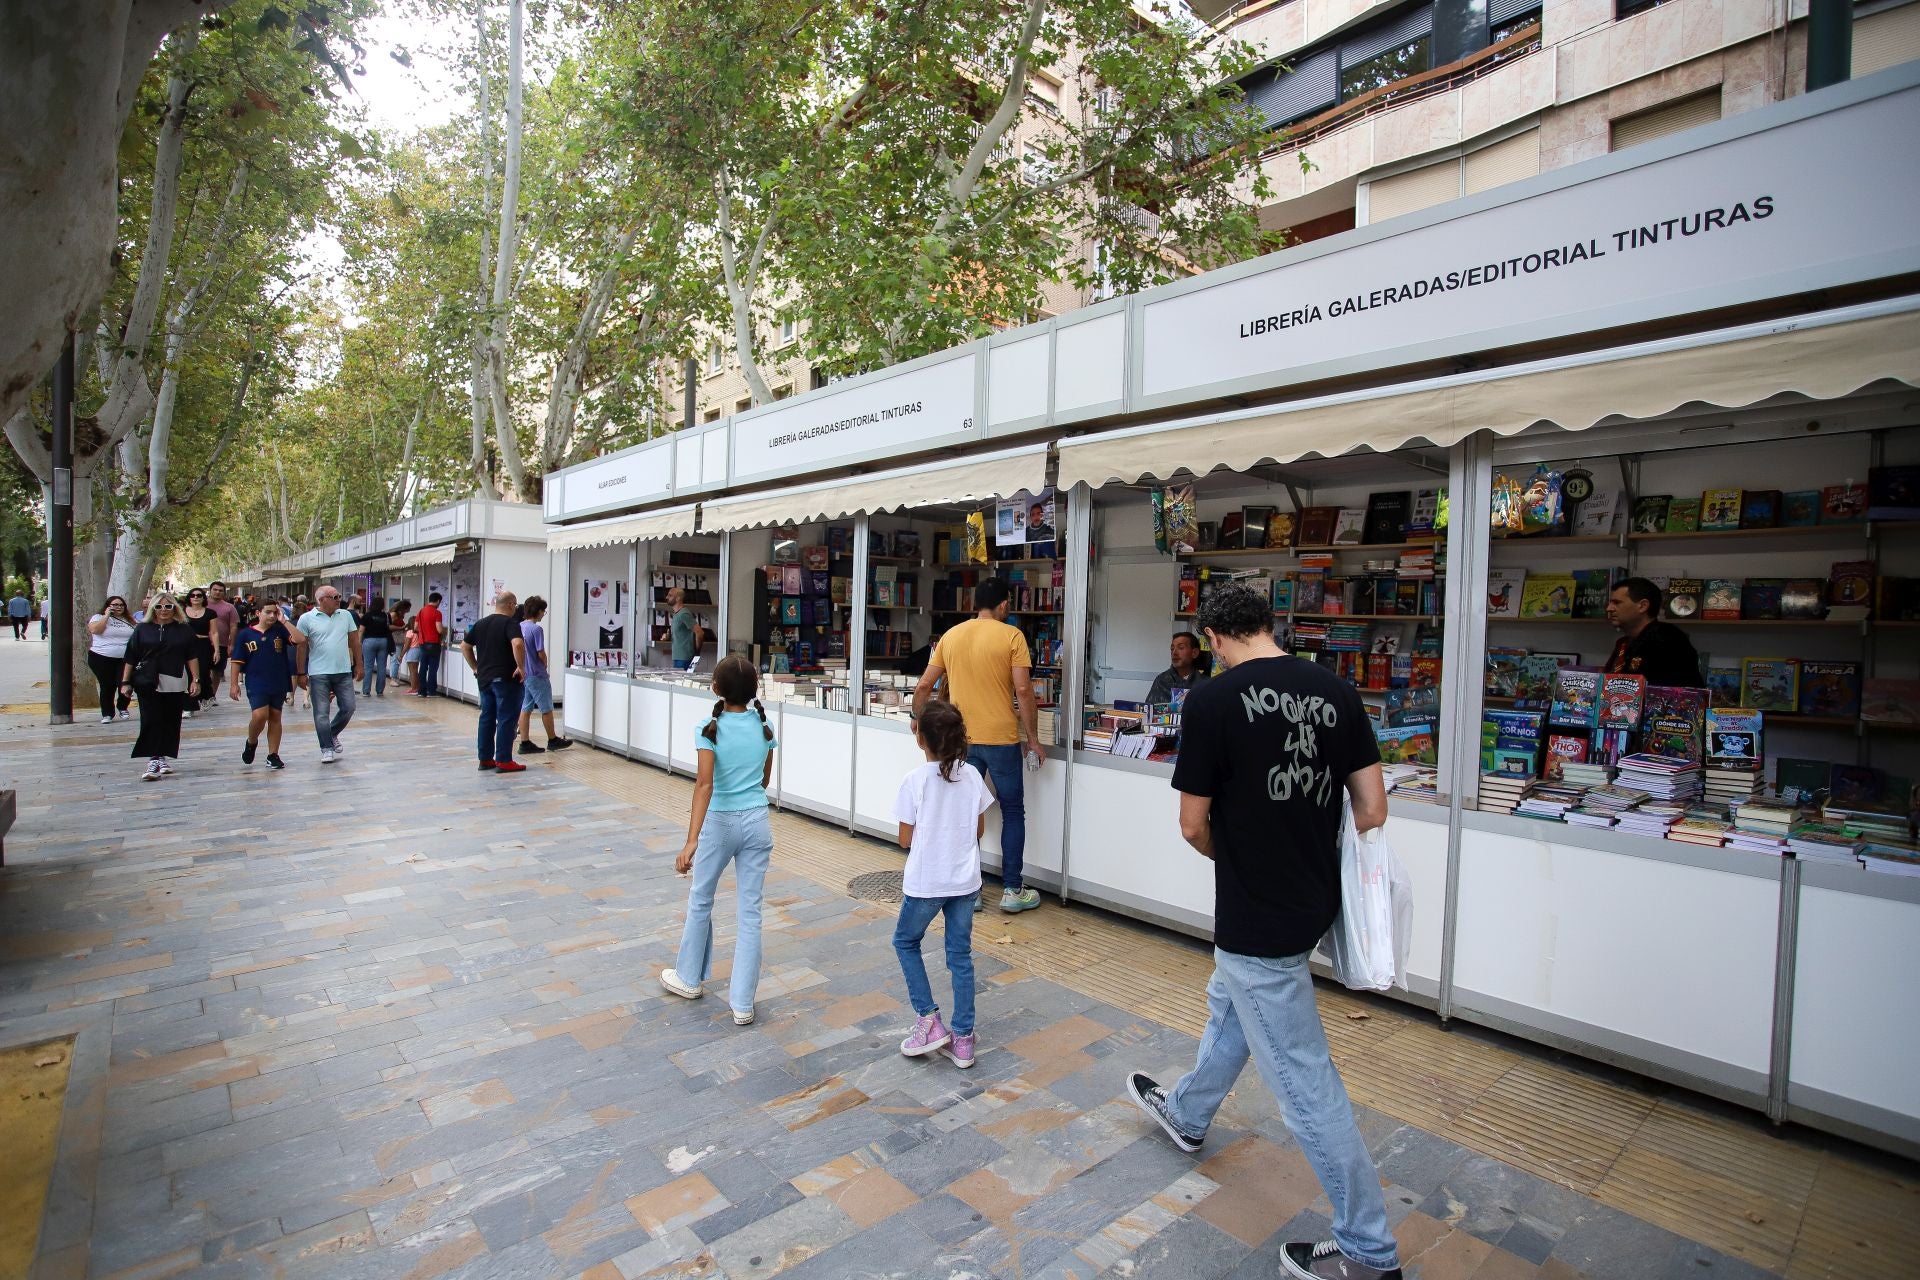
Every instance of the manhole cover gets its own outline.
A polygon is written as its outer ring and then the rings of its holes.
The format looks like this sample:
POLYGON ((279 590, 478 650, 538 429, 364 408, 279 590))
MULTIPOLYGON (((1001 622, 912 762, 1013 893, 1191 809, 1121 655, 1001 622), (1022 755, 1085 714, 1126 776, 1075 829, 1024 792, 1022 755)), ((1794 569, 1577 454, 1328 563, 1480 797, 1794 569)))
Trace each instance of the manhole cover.
POLYGON ((863 900, 894 903, 901 901, 902 893, 903 871, 879 871, 858 875, 848 882, 847 891, 852 898, 863 900))

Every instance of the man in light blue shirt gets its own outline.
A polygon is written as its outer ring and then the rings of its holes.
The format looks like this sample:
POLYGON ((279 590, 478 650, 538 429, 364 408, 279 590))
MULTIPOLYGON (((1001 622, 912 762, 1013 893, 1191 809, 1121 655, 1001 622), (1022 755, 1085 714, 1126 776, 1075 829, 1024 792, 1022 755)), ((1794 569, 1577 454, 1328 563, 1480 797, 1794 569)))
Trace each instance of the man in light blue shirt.
POLYGON ((16 641, 25 639, 27 626, 32 614, 32 605, 24 594, 17 592, 7 601, 7 613, 16 641))
POLYGON ((345 753, 338 738, 351 719, 356 707, 355 686, 362 672, 361 634, 353 614, 343 607, 339 590, 325 585, 316 592, 316 607, 302 614, 295 625, 306 642, 306 675, 299 680, 302 687, 309 689, 314 724, 321 749, 321 763, 332 763, 345 753), (330 704, 337 700, 339 711, 329 718, 330 704))

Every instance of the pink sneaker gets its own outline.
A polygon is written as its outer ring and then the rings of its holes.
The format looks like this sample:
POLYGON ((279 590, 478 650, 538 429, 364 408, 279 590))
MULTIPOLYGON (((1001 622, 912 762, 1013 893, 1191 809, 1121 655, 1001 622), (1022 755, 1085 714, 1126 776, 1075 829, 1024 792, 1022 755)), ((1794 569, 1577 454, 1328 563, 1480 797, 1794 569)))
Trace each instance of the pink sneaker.
POLYGON ((907 1056, 923 1056, 947 1046, 953 1038, 942 1022, 938 1010, 917 1020, 910 1035, 901 1042, 901 1053, 907 1056))
POLYGON ((953 1063, 958 1068, 963 1069, 970 1068, 974 1063, 975 1034, 952 1034, 951 1043, 942 1051, 953 1063))

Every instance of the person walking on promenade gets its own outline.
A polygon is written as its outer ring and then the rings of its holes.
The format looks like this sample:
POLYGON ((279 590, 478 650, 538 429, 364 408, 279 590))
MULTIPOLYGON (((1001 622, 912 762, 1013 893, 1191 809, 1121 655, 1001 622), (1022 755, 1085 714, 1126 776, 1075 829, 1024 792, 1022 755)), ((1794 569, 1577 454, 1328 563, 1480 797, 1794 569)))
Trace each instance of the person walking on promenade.
POLYGON ((244 678, 251 713, 241 759, 246 765, 254 762, 263 729, 267 739, 267 765, 276 770, 286 767, 279 753, 283 729, 283 706, 298 674, 298 647, 307 643, 305 633, 286 627, 277 605, 269 604, 262 608, 257 618, 238 633, 232 657, 229 696, 236 701, 244 678))
POLYGON ((201 679, 198 638, 185 620, 176 597, 164 591, 152 597, 148 619, 137 625, 129 638, 122 662, 121 693, 137 692, 140 711, 140 729, 131 753, 133 758, 147 757, 148 764, 142 780, 151 781, 174 772, 171 762, 179 757, 181 721, 189 698, 201 679))
POLYGON ((973 1066, 975 1038, 975 978, 971 943, 975 900, 982 885, 978 843, 993 796, 982 773, 967 765, 968 735, 961 713, 951 702, 935 701, 915 720, 915 736, 927 760, 903 778, 894 806, 900 846, 908 851, 900 908, 893 941, 917 1020, 901 1047, 902 1054, 916 1057, 942 1050, 959 1069, 973 1066), (945 918, 945 956, 953 991, 950 1026, 943 1024, 921 953, 922 940, 936 915, 945 918))
POLYGON ((113 723, 116 715, 122 720, 130 718, 128 694, 121 688, 125 653, 136 626, 130 617, 124 597, 114 595, 107 599, 101 611, 91 617, 88 623, 89 640, 88 665, 99 685, 101 724, 113 723))
POLYGON ((316 593, 316 607, 301 616, 296 625, 307 642, 305 675, 299 683, 309 691, 313 720, 321 751, 321 764, 333 763, 344 754, 340 736, 356 711, 355 683, 362 673, 361 634, 351 613, 343 607, 341 593, 333 586, 322 586, 316 593), (337 701, 338 713, 332 712, 337 701))
POLYGON ((525 770, 513 757, 514 736, 518 723, 518 710, 522 704, 527 660, 525 643, 516 617, 517 599, 511 591, 503 591, 494 599, 494 612, 474 622, 463 639, 462 652, 475 677, 479 695, 477 742, 480 770, 514 774, 525 770))
POLYGON ((25 640, 28 625, 32 615, 32 604, 23 591, 16 590, 7 602, 7 613, 16 641, 25 640))
POLYGON ((662 988, 685 999, 699 999, 712 970, 712 910, 719 880, 729 861, 736 866, 736 942, 728 998, 735 1025, 751 1025, 761 961, 764 882, 771 861, 772 839, 766 791, 777 741, 757 695, 759 674, 750 660, 736 654, 723 658, 713 671, 712 686, 717 696, 709 719, 694 735, 698 769, 686 842, 674 861, 676 873, 692 876, 685 925, 674 965, 660 974, 662 988))
POLYGON ((542 620, 548 607, 542 597, 535 595, 529 597, 521 608, 520 628, 526 655, 526 676, 518 723, 521 754, 536 754, 570 747, 574 743, 556 732, 548 655, 542 620), (540 713, 548 745, 543 747, 531 741, 531 718, 535 712, 540 713))
POLYGON ((412 664, 417 664, 418 658, 410 622, 411 602, 403 599, 395 602, 389 611, 391 645, 389 679, 406 685, 410 690, 413 686, 412 664))
POLYGON ((1349 799, 1356 832, 1383 826, 1388 812, 1380 758, 1364 705, 1353 687, 1322 666, 1281 652, 1273 634, 1271 601, 1243 586, 1217 588, 1201 605, 1196 622, 1228 670, 1187 693, 1173 787, 1179 793, 1181 835, 1213 865, 1216 885, 1215 966, 1208 988, 1209 1018, 1194 1068, 1168 1091, 1142 1072, 1128 1077, 1127 1093, 1183 1151, 1199 1150, 1216 1112, 1251 1056, 1332 1204, 1332 1240, 1284 1245, 1284 1274, 1306 1280, 1397 1280, 1402 1273, 1377 1170, 1359 1133, 1316 1008, 1308 957, 1339 914, 1342 798, 1349 799))
POLYGON ((376 596, 369 603, 360 620, 362 639, 363 673, 361 687, 361 696, 374 696, 383 698, 388 676, 388 661, 392 643, 392 626, 384 599, 376 596))
POLYGON ((188 698, 185 718, 193 718, 196 712, 211 704, 213 697, 213 667, 217 652, 214 636, 216 617, 208 607, 207 592, 202 589, 189 589, 186 596, 184 618, 195 635, 199 659, 200 681, 188 698))
POLYGON ((1001 843, 1003 891, 999 906, 1007 914, 1030 910, 1040 905, 1038 892, 1023 885, 1025 831, 1022 740, 1036 765, 1046 757, 1036 731, 1037 714, 1031 678, 1031 656, 1021 629, 1007 623, 1009 591, 1005 582, 997 577, 984 580, 975 588, 976 617, 947 630, 940 638, 912 696, 915 717, 923 712, 942 677, 946 679, 948 697, 961 711, 971 742, 968 761, 989 778, 1002 812, 1001 843))
POLYGON ((210 704, 222 686, 226 664, 232 653, 234 643, 242 624, 239 610, 236 605, 228 600, 228 586, 223 582, 216 581, 209 584, 207 609, 215 615, 214 635, 215 655, 210 677, 208 699, 210 704))
POLYGON ((419 676, 412 691, 414 696, 435 696, 439 694, 439 672, 445 639, 443 615, 438 606, 442 598, 441 593, 434 591, 428 594, 427 602, 417 613, 414 620, 420 654, 418 661, 419 676))
POLYGON ((686 603, 684 589, 676 587, 669 590, 667 600, 670 616, 669 624, 672 666, 676 669, 685 670, 691 668, 704 643, 704 629, 697 624, 693 611, 686 603))

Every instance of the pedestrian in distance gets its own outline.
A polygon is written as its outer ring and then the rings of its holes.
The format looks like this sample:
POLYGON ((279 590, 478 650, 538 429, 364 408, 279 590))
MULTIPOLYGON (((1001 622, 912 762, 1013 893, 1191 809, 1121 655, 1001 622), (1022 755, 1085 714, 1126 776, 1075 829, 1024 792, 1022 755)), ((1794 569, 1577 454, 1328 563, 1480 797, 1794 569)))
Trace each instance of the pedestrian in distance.
POLYGON ((89 640, 88 665, 99 685, 101 724, 113 723, 117 715, 120 720, 130 719, 130 697, 121 687, 125 653, 136 626, 130 616, 124 596, 109 596, 101 610, 90 618, 88 624, 89 640))
POLYGON ((427 602, 416 614, 414 623, 420 655, 418 661, 419 677, 413 688, 413 696, 435 696, 439 694, 439 673, 445 640, 445 621, 439 605, 443 597, 439 591, 428 593, 427 602))
POLYGON ((983 774, 967 764, 969 742, 959 708, 944 700, 930 702, 915 722, 915 738, 926 759, 902 780, 894 806, 900 846, 908 851, 900 908, 893 941, 917 1020, 900 1051, 911 1058, 942 1051, 958 1068, 971 1068, 975 1053, 975 976, 971 942, 976 899, 982 883, 978 842, 994 799, 983 774), (945 957, 952 988, 951 1023, 945 1025, 934 999, 920 947, 935 916, 945 916, 945 957))
POLYGON ((307 643, 305 673, 296 684, 308 690, 322 764, 334 763, 344 755, 340 736, 356 710, 355 685, 362 673, 361 633, 351 612, 344 608, 340 591, 330 585, 316 591, 316 607, 303 614, 295 624, 307 643))
POLYGON ((705 631, 696 621, 693 612, 686 602, 684 589, 675 586, 667 592, 672 667, 681 670, 691 669, 705 641, 705 631))
POLYGON ((526 648, 516 616, 517 600, 513 592, 503 591, 495 599, 493 612, 473 623, 463 639, 462 652, 474 675, 479 693, 479 716, 477 742, 480 770, 511 774, 526 769, 513 758, 514 737, 523 698, 526 669, 526 648))
POLYGON ((520 627, 527 662, 523 696, 518 722, 521 754, 537 754, 569 747, 574 743, 556 732, 548 655, 542 622, 548 606, 542 596, 529 596, 520 609, 520 627), (530 737, 532 716, 537 712, 541 717, 547 740, 545 748, 533 742, 530 737))
POLYGON ((728 999, 735 1025, 748 1026, 755 1018, 755 996, 761 963, 764 884, 771 857, 772 839, 766 792, 777 742, 757 694, 759 673, 748 659, 735 653, 719 660, 711 682, 717 696, 709 718, 694 734, 698 765, 687 838, 674 863, 677 874, 692 876, 685 925, 674 965, 659 975, 664 990, 686 999, 699 999, 712 970, 712 910, 719 880, 729 862, 734 863, 736 882, 736 940, 728 999))
POLYGON ((215 653, 210 675, 208 701, 212 702, 222 686, 227 661, 231 656, 234 643, 241 626, 241 617, 238 607, 228 599, 228 587, 224 582, 213 581, 207 587, 207 608, 214 616, 213 638, 215 653))
POLYGON ((394 602, 389 611, 391 645, 389 679, 413 687, 409 664, 417 664, 417 652, 414 647, 410 622, 411 602, 403 599, 394 602))
POLYGON ((213 666, 217 653, 214 638, 216 618, 208 607, 207 593, 202 589, 189 589, 186 595, 182 612, 184 619, 195 634, 199 659, 200 681, 187 700, 185 715, 190 718, 210 704, 214 695, 211 686, 213 666))
POLYGON ((199 647, 195 632, 187 625, 177 598, 164 591, 152 597, 148 619, 137 625, 128 641, 122 664, 121 693, 137 693, 140 711, 140 729, 131 753, 133 758, 148 758, 143 780, 151 781, 174 772, 171 762, 179 758, 181 722, 187 703, 200 682, 199 647))
POLYGON ((27 628, 32 616, 32 603, 22 591, 17 591, 7 600, 7 614, 16 641, 25 640, 27 628))
POLYGON ((361 695, 383 698, 388 676, 388 661, 392 643, 392 629, 390 617, 383 598, 375 596, 369 603, 361 618, 363 669, 361 695))
POLYGON ((241 759, 246 765, 254 762, 263 730, 267 740, 269 769, 279 770, 285 767, 280 754, 285 700, 299 674, 299 651, 307 642, 306 634, 285 624, 277 605, 269 604, 238 633, 231 662, 229 697, 237 701, 243 679, 251 712, 241 759))
POLYGON ((1358 1129, 1315 1004, 1308 956, 1339 915, 1342 799, 1348 799, 1356 832, 1383 826, 1388 807, 1378 751, 1365 706, 1354 687, 1316 663, 1285 654, 1275 641, 1270 599, 1241 586, 1218 588, 1202 602, 1196 622, 1227 670, 1189 691, 1184 702, 1180 755, 1173 774, 1182 836, 1213 865, 1216 890, 1215 967, 1207 989, 1209 1018, 1194 1068, 1168 1090, 1142 1072, 1127 1078, 1128 1095, 1186 1152, 1199 1150, 1215 1114, 1251 1057, 1332 1204, 1332 1239, 1285 1243, 1282 1273, 1303 1280, 1399 1280, 1401 1269, 1377 1170, 1358 1129))

